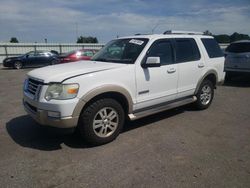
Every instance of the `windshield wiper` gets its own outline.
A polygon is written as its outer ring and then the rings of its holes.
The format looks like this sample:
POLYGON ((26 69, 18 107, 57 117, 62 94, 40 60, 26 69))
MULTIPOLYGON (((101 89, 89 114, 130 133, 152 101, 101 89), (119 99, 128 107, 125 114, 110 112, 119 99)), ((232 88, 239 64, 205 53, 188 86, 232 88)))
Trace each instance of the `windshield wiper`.
POLYGON ((111 62, 120 63, 132 63, 132 59, 110 59, 102 58, 98 58, 96 59, 92 59, 92 61, 99 61, 108 62, 113 63, 111 62))

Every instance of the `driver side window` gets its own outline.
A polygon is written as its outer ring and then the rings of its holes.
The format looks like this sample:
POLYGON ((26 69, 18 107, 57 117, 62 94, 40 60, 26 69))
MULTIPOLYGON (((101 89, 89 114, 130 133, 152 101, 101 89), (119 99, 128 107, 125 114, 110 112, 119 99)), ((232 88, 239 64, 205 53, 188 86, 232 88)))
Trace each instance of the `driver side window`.
POLYGON ((174 63, 173 52, 173 50, 171 42, 168 40, 157 40, 159 41, 155 41, 149 50, 147 54, 147 57, 160 57, 160 61, 161 65, 165 65, 172 64, 174 63))

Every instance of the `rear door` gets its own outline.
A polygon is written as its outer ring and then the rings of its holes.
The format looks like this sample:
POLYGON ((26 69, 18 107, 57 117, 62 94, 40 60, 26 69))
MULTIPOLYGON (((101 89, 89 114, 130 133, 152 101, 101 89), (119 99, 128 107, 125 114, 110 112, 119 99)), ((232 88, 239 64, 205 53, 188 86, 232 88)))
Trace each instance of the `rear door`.
POLYGON ((178 77, 178 91, 177 98, 180 98, 188 96, 193 95, 197 85, 202 73, 202 71, 205 67, 205 63, 201 57, 200 52, 195 39, 193 38, 176 38, 175 40, 175 44, 176 62, 178 65, 179 74, 178 77))

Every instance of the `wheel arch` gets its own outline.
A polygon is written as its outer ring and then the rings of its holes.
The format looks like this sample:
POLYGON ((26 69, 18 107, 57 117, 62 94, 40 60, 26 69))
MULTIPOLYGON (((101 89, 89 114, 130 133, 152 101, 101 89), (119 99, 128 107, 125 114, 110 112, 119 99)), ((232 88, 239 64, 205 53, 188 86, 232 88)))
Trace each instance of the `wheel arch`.
POLYGON ((131 113, 133 109, 133 103, 132 98, 129 92, 124 88, 120 86, 112 85, 106 85, 98 87, 94 89, 93 89, 81 97, 73 113, 73 116, 80 116, 82 110, 92 102, 102 98, 111 98, 117 100, 122 106, 123 107, 126 114, 131 113))
POLYGON ((211 81, 216 89, 216 85, 218 81, 218 76, 216 71, 214 70, 208 70, 210 71, 206 72, 198 82, 197 86, 196 87, 195 94, 197 94, 200 86, 203 81, 207 79, 211 81))

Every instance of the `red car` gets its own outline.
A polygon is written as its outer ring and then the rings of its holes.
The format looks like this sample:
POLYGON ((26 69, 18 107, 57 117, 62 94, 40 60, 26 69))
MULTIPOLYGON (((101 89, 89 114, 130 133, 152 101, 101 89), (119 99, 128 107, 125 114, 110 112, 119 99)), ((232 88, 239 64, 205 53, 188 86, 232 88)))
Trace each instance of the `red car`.
POLYGON ((66 54, 61 55, 60 58, 60 63, 75 62, 75 61, 86 60, 90 60, 92 57, 97 51, 98 50, 92 50, 84 49, 80 49, 82 50, 78 50, 72 51, 66 54))

